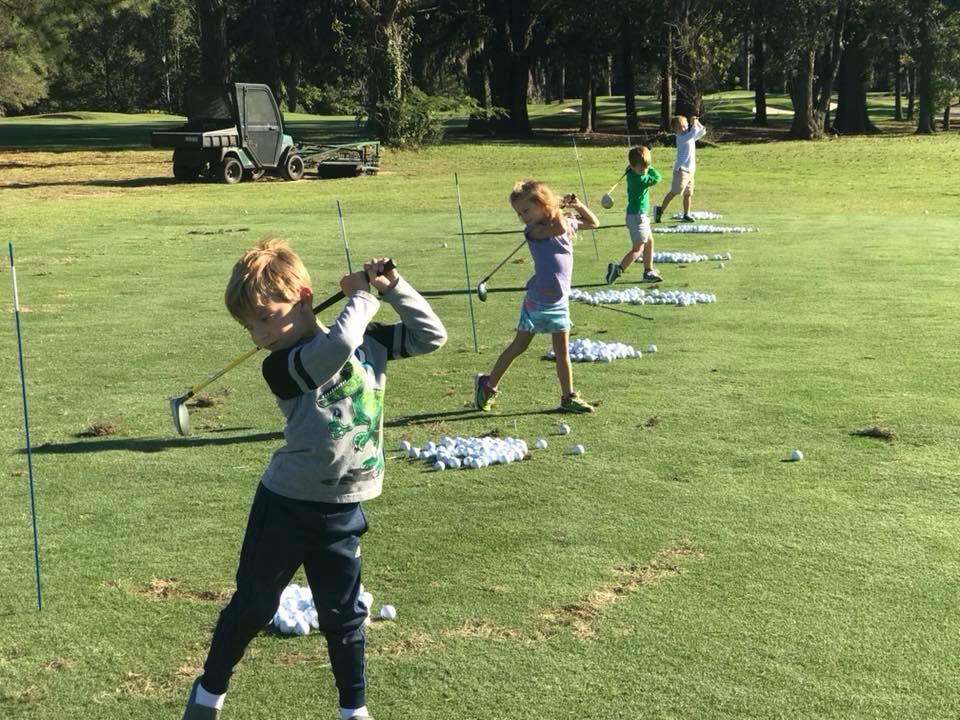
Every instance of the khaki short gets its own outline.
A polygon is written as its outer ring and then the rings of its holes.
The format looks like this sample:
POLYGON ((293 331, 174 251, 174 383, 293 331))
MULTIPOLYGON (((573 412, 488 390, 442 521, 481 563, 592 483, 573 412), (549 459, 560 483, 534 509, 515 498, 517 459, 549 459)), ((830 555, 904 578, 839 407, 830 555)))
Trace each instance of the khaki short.
POLYGON ((676 169, 673 174, 671 192, 677 195, 683 194, 686 195, 692 195, 694 190, 694 180, 692 172, 682 169, 676 169))

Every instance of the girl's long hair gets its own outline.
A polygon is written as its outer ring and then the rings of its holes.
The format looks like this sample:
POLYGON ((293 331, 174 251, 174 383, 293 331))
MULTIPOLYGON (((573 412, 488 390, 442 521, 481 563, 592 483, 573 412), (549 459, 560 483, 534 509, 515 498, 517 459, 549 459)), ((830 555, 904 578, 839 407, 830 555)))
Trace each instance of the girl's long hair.
POLYGON ((560 208, 560 200, 544 182, 535 180, 526 180, 515 183, 509 197, 511 205, 522 199, 529 199, 544 208, 546 217, 551 223, 560 220, 563 215, 560 208))

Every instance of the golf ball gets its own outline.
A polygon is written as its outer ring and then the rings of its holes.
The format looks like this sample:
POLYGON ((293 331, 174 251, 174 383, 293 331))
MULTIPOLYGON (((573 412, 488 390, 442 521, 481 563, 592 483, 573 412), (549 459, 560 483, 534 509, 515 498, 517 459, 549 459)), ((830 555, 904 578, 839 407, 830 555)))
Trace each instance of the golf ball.
POLYGON ((545 449, 549 446, 548 445, 547 441, 544 439, 540 439, 536 442, 535 446, 539 449, 545 449))
POLYGON ((441 471, 445 469, 446 469, 446 464, 445 466, 444 462, 438 460, 438 461, 434 462, 432 467, 436 471, 441 471))
POLYGON ((791 461, 802 461, 804 456, 802 451, 798 449, 794 449, 791 454, 791 461))
POLYGON ((650 353, 656 353, 657 351, 657 346, 654 344, 649 344, 647 348, 647 352, 650 353))
POLYGON ((368 592, 364 591, 358 594, 358 601, 369 611, 370 608, 372 608, 374 599, 372 594, 368 592))
POLYGON ((570 433, 570 427, 566 424, 561 423, 558 428, 558 433, 561 435, 566 435, 570 433))
POLYGON ((572 453, 575 455, 580 455, 584 454, 585 450, 584 446, 580 444, 576 444, 572 449, 572 453))
POLYGON ((725 268, 725 264, 722 262, 720 262, 718 266, 721 269, 725 268))
POLYGON ((385 604, 380 607, 379 615, 382 619, 387 620, 395 620, 397 616, 397 611, 394 606, 389 604, 385 604))

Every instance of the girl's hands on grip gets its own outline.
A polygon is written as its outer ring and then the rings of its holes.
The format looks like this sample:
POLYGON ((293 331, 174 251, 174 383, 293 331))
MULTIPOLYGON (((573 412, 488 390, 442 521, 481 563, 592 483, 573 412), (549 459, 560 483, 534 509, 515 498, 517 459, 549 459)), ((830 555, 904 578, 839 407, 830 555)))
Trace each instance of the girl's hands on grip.
POLYGON ((391 289, 397 282, 399 278, 399 272, 394 268, 384 273, 384 264, 390 259, 385 257, 369 259, 364 265, 364 270, 368 279, 370 284, 382 293, 391 289))

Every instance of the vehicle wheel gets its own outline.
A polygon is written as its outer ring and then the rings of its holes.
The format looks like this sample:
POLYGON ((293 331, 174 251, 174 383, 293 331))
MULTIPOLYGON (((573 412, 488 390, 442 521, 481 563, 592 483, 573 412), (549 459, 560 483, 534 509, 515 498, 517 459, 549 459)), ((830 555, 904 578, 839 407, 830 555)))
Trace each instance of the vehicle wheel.
POLYGON ((264 176, 265 172, 265 168, 257 168, 245 171, 245 177, 250 180, 259 180, 264 176))
POLYGON ((234 157, 230 156, 225 158, 215 166, 215 175, 218 180, 228 184, 236 184, 243 178, 243 167, 240 161, 234 157))
POLYGON ((197 179, 199 175, 199 169, 194 166, 182 164, 174 163, 173 168, 173 174, 176 179, 183 181, 192 181, 197 179))
POLYGON ((290 181, 297 181, 303 177, 305 169, 302 157, 295 153, 290 152, 287 156, 281 168, 281 173, 284 179, 290 181))

